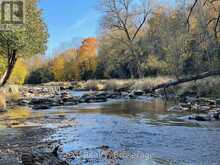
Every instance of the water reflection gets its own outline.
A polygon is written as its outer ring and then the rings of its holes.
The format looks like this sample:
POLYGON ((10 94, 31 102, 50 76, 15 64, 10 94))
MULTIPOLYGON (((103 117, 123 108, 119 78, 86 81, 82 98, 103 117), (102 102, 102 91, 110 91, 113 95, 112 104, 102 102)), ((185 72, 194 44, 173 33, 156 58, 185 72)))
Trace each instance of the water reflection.
POLYGON ((23 127, 28 126, 24 124, 27 120, 36 118, 42 115, 39 111, 39 113, 33 113, 30 108, 26 107, 18 107, 14 108, 8 109, 8 111, 0 115, 0 128, 14 128, 23 127))
MULTIPOLYGON (((121 160, 119 164, 126 165, 149 165, 153 164, 158 165, 166 165, 181 164, 185 165, 210 164, 220 164, 220 146, 218 140, 220 137, 220 124, 207 122, 206 124, 194 123, 183 118, 186 114, 167 112, 167 109, 174 104, 172 101, 166 102, 160 99, 143 99, 141 100, 112 100, 106 103, 83 104, 67 107, 55 107, 45 111, 31 111, 30 109, 22 107, 17 109, 10 110, 0 116, 0 128, 12 127, 17 129, 8 130, 7 136, 12 133, 13 136, 22 137, 31 136, 39 130, 34 128, 28 129, 19 129, 16 127, 22 127, 26 124, 33 126, 35 124, 42 127, 49 127, 55 129, 56 133, 47 136, 46 139, 53 140, 59 140, 63 147, 65 153, 77 150, 82 150, 97 151, 96 148, 101 146, 106 145, 115 151, 125 151, 130 153, 139 152, 153 155, 151 160, 121 160)), ((96 160, 95 164, 107 164, 102 160, 96 160)), ((0 139, 4 139, 7 143, 6 135, 3 136, 1 130, 0 139)))

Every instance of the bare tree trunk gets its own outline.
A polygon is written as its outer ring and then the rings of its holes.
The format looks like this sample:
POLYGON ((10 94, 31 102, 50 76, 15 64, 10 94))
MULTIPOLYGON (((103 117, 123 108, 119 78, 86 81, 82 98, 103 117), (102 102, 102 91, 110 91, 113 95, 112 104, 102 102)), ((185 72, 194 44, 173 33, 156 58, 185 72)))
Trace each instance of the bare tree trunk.
POLYGON ((2 87, 6 84, 9 79, 15 65, 17 60, 16 55, 16 50, 13 50, 11 56, 9 53, 8 58, 8 65, 6 70, 3 76, 0 81, 0 87, 2 87))
POLYGON ((195 81, 201 79, 207 78, 207 77, 220 75, 220 70, 215 70, 213 71, 205 72, 197 75, 193 75, 189 77, 184 78, 176 80, 161 84, 156 86, 151 89, 145 91, 146 93, 156 91, 154 90, 160 89, 164 89, 169 88, 169 87, 178 85, 184 83, 192 81, 195 81))

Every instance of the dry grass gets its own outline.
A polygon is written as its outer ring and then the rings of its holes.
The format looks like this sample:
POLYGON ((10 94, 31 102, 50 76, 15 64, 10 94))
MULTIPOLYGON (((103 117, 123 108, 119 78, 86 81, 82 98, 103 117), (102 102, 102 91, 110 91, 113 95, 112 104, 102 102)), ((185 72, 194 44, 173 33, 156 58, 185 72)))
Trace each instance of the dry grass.
POLYGON ((218 76, 216 77, 210 77, 205 79, 199 80, 195 82, 191 82, 185 83, 181 85, 179 85, 176 89, 177 94, 181 95, 183 93, 187 91, 197 91, 197 95, 203 97, 220 97, 220 77, 218 76))
POLYGON ((169 82, 169 81, 174 79, 170 77, 157 77, 155 78, 149 78, 136 80, 134 86, 133 84, 132 89, 139 90, 147 90, 152 88, 160 84, 169 82))
POLYGON ((169 81, 173 79, 169 77, 158 77, 152 78, 154 77, 148 77, 150 78, 138 79, 132 79, 122 80, 118 79, 102 80, 91 80, 84 82, 80 82, 75 86, 79 87, 84 90, 124 90, 124 91, 131 90, 146 90, 155 86, 159 84, 168 82, 169 81))
POLYGON ((12 102, 14 102, 20 99, 19 86, 13 85, 6 87, 5 91, 6 89, 6 95, 7 101, 12 102))
POLYGON ((5 109, 6 107, 6 99, 5 92, 4 91, 0 91, 0 111, 5 109))
MULTIPOLYGON (((110 90, 120 90, 124 91, 139 90, 147 90, 155 86, 164 83, 174 79, 171 77, 147 77, 149 78, 139 79, 134 79, 120 80, 116 79, 104 80, 90 80, 85 82, 81 81, 76 84, 77 89, 88 90, 95 90, 99 91, 110 90)), ((180 95, 187 91, 197 91, 197 95, 203 97, 220 97, 220 77, 210 77, 208 78, 196 81, 196 84, 194 81, 182 84, 175 87, 172 87, 168 89, 167 90, 168 93, 174 93, 178 95, 180 95)))

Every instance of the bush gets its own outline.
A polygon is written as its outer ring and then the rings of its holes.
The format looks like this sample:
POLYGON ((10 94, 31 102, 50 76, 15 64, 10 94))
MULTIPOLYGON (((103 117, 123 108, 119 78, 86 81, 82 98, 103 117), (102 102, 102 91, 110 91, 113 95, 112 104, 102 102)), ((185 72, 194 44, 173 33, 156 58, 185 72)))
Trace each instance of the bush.
POLYGON ((52 72, 49 69, 45 68, 41 68, 39 69, 38 69, 34 71, 32 71, 26 81, 27 84, 37 84, 46 83, 54 80, 54 76, 52 72))
POLYGON ((8 85, 6 89, 5 87, 6 93, 6 97, 7 101, 11 102, 15 102, 19 100, 21 97, 20 98, 19 86, 17 85, 10 85, 9 87, 8 85))

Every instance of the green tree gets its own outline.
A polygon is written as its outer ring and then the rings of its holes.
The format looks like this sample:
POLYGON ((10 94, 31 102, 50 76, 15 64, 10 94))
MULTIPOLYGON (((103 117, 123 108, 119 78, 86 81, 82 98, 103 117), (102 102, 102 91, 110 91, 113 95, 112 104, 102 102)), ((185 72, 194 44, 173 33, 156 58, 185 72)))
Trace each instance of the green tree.
POLYGON ((27 84, 37 84, 46 83, 54 80, 54 76, 52 72, 47 68, 41 68, 37 69, 31 72, 29 76, 26 81, 27 84))
POLYGON ((15 28, 9 31, 1 32, 0 33, 0 56, 4 58, 6 58, 5 59, 7 63, 7 67, 4 74, 3 75, 0 82, 0 86, 4 86, 7 82, 9 79, 18 58, 19 58, 36 55, 37 54, 43 54, 46 49, 46 46, 48 35, 46 26, 42 19, 42 13, 40 9, 38 9, 37 2, 37 0, 25 0, 25 21, 24 25, 20 28, 15 28))

